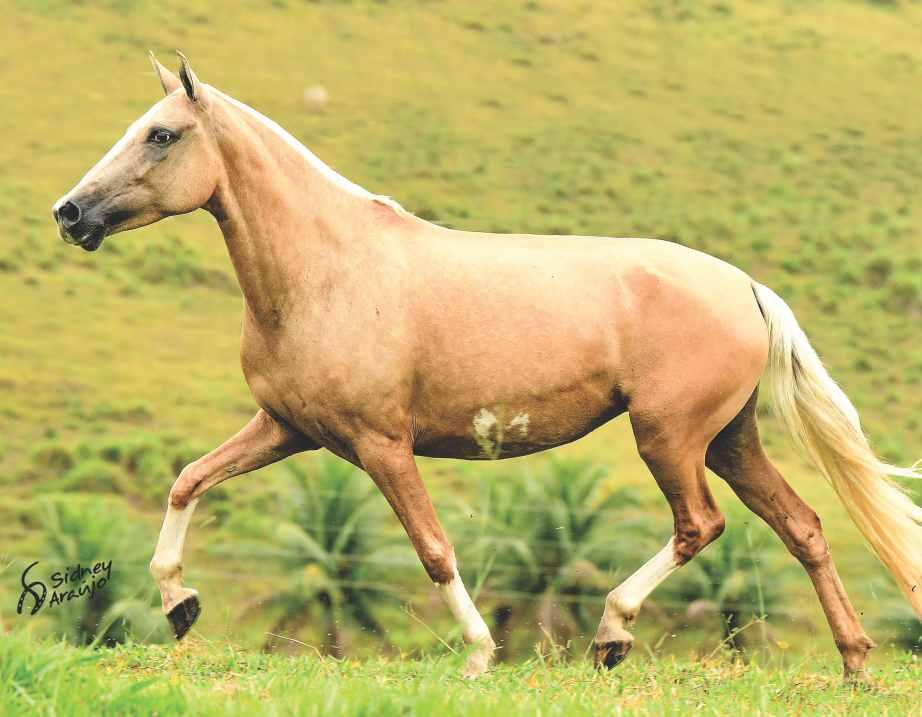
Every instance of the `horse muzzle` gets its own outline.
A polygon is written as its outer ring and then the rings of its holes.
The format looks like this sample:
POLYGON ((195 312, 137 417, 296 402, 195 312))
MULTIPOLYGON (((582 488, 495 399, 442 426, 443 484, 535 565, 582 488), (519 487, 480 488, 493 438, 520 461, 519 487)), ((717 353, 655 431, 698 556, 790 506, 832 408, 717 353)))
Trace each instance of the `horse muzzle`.
POLYGON ((81 247, 87 251, 94 251, 99 248, 107 233, 106 222, 96 215, 92 208, 85 208, 78 202, 64 197, 53 206, 52 213, 59 229, 60 236, 66 243, 81 247))

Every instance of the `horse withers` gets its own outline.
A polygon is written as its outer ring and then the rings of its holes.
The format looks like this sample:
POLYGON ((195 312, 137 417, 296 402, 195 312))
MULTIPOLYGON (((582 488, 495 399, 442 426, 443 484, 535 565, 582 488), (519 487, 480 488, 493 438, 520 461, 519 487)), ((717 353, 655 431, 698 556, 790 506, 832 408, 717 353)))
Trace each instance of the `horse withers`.
POLYGON ((922 616, 922 512, 887 476, 920 477, 918 471, 889 466, 876 458, 863 435, 855 409, 825 371, 787 305, 770 290, 723 261, 673 243, 645 239, 503 235, 456 231, 420 220, 388 198, 371 194, 337 174, 273 121, 198 79, 182 55, 178 77, 151 58, 165 94, 52 210, 63 240, 93 252, 113 234, 201 208, 213 214, 221 229, 243 293, 242 368, 259 410, 239 433, 183 470, 170 490, 166 516, 150 567, 177 639, 184 636, 201 611, 197 592, 181 585, 183 544, 196 503, 211 486, 300 452, 324 448, 367 471, 394 510, 471 646, 464 672, 472 677, 487 669, 495 646, 459 575, 453 550, 417 471, 414 455, 479 460, 525 455, 573 441, 627 411, 638 448, 673 511, 675 532, 659 553, 608 594, 594 643, 596 665, 612 667, 625 658, 634 640, 628 629, 652 589, 718 537, 725 526, 705 479, 706 466, 725 480, 749 508, 769 524, 807 571, 821 602, 849 677, 861 674, 873 642, 865 633, 837 575, 818 517, 795 493, 763 452, 756 423, 757 387, 767 369, 773 402, 785 425, 839 495, 853 519, 916 610, 922 616))

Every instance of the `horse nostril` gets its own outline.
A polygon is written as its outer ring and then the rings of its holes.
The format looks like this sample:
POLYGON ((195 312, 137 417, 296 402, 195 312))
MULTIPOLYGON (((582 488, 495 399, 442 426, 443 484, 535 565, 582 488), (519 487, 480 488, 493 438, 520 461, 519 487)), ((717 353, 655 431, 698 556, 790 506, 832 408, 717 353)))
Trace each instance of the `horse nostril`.
POLYGON ((81 219, 81 211, 79 207, 72 202, 68 201, 62 205, 57 209, 57 213, 65 225, 70 226, 75 224, 81 219))

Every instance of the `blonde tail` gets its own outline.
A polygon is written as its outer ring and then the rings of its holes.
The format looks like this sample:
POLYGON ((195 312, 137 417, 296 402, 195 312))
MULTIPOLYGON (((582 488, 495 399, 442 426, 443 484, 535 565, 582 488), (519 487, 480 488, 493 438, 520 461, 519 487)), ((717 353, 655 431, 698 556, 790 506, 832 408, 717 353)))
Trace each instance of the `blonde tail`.
POLYGON ((873 452, 861 428, 857 412, 845 394, 828 374, 787 304, 770 289, 753 281, 753 290, 767 325, 770 343, 768 362, 772 399, 775 410, 796 442, 804 449, 831 484, 869 545, 889 570, 917 613, 922 617, 922 510, 888 476, 921 479, 919 468, 899 468, 880 461, 873 452))

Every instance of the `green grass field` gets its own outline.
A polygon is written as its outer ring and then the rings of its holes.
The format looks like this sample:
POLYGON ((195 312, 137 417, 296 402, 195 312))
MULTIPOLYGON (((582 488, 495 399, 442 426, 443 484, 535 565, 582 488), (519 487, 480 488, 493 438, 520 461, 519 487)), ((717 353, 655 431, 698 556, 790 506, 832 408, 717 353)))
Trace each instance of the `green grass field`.
MULTIPOLYGON (((882 645, 872 687, 855 692, 838 686, 839 661, 805 575, 785 583, 783 608, 768 618, 779 644, 761 667, 699 660, 720 638, 699 627, 676 629, 685 606, 661 597, 639 619, 636 651, 614 676, 596 676, 581 658, 592 632, 574 638, 572 663, 512 663, 476 686, 457 681, 436 634, 454 644, 455 633, 408 545, 393 549, 404 569, 394 575, 403 599, 381 608, 388 646, 355 633, 348 662, 321 661, 293 643, 283 656, 258 652, 278 615, 246 606, 285 585, 288 576, 264 562, 219 552, 238 537, 267 534, 286 472, 275 466, 221 485, 200 504, 187 547, 187 581, 202 593, 204 611, 189 649, 139 645, 96 653, 50 644, 61 621, 15 614, 20 572, 31 561, 48 559, 47 499, 84 494, 87 516, 129 525, 138 553, 113 555, 120 578, 145 582, 146 552, 153 548, 168 489, 180 466, 232 435, 256 411, 237 364, 241 302, 220 235, 211 218, 201 212, 110 239, 91 256, 58 240, 49 209, 161 93, 145 54, 151 48, 169 66, 176 46, 188 54, 199 77, 276 119, 343 175, 433 221, 476 230, 661 237, 717 254, 778 291, 790 304, 830 370, 858 407, 871 441, 887 459, 907 464, 921 457, 922 305, 922 117, 916 101, 922 87, 922 8, 917 3, 830 0, 740 3, 675 0, 585 3, 551 0, 484 3, 357 0, 259 3, 9 0, 0 52, 0 208, 5 218, 0 250, 0 666, 3 713, 90 714, 93 700, 106 701, 108 713, 254 712, 359 714, 400 713, 555 713, 719 714, 742 705, 765 714, 913 714, 919 712, 919 662, 894 653, 893 588, 827 486, 766 420, 769 451, 795 487, 821 516, 847 588, 873 637, 882 645), (302 90, 316 83, 328 88, 331 100, 321 113, 307 111, 302 90)), ((635 486, 643 512, 659 522, 659 544, 668 537, 668 509, 634 451, 628 425, 619 420, 557 453, 596 461, 612 486, 635 486)), ((536 456, 495 465, 420 461, 437 506, 444 511, 471 494, 480 477, 545 464, 536 456)), ((542 632, 534 621, 517 626, 519 660, 529 659, 542 632)), ((714 479, 719 506, 735 521, 748 521, 730 492, 714 479)), ((388 538, 401 534, 395 519, 384 513, 378 529, 388 538)), ((310 624, 292 635, 313 645, 317 636, 310 624)), ((636 539, 613 524, 612 545, 636 539)), ((793 563, 770 537, 779 566, 793 563)), ((634 563, 611 570, 613 584, 634 563)))
POLYGON ((838 674, 816 660, 802 658, 769 666, 735 664, 718 659, 692 663, 673 659, 625 664, 616 677, 594 671, 587 663, 561 664, 535 658, 517 665, 497 668, 489 677, 472 683, 457 676, 461 657, 419 660, 376 659, 339 661, 313 656, 279 658, 240 650, 223 643, 198 644, 181 649, 135 646, 94 653, 65 646, 11 641, 0 644, 0 701, 20 709, 9 714, 110 715, 375 715, 436 715, 467 717, 501 715, 531 716, 621 714, 661 716, 750 714, 769 715, 866 715, 904 717, 922 714, 919 698, 920 663, 906 656, 894 659, 870 684, 845 687, 838 674))

